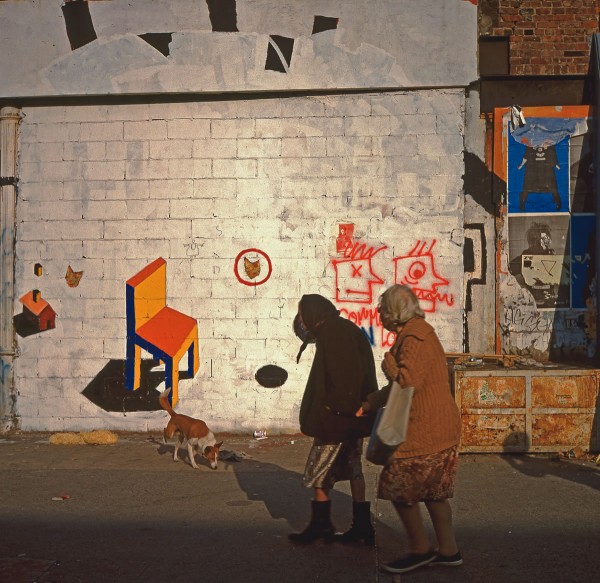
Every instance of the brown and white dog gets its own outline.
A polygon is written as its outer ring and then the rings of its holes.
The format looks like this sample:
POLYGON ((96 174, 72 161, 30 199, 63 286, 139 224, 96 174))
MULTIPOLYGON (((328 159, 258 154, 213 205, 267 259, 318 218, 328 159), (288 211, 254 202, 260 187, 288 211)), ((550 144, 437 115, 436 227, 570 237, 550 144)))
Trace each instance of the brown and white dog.
POLYGON ((219 450, 224 442, 216 442, 215 436, 209 429, 204 421, 180 414, 174 412, 167 397, 172 389, 168 389, 161 393, 159 400, 161 407, 169 413, 170 419, 163 433, 163 443, 166 444, 168 439, 172 438, 175 433, 178 432, 178 442, 175 447, 174 454, 174 461, 178 461, 178 451, 185 439, 190 460, 192 467, 198 469, 195 459, 195 452, 199 450, 203 456, 208 460, 212 469, 217 469, 219 450))

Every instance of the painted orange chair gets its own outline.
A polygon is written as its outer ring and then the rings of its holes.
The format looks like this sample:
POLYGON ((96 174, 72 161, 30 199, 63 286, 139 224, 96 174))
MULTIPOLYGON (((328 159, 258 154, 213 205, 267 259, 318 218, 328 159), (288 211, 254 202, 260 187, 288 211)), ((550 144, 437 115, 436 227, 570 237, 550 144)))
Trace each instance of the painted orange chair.
POLYGON ((126 369, 126 389, 135 391, 140 385, 141 349, 147 351, 155 359, 165 363, 165 388, 172 388, 169 399, 173 407, 178 402, 179 362, 187 351, 188 357, 188 373, 192 378, 198 372, 199 364, 198 331, 197 320, 171 308, 166 305, 166 261, 162 258, 158 258, 132 277, 126 283, 126 310, 127 332, 126 369))

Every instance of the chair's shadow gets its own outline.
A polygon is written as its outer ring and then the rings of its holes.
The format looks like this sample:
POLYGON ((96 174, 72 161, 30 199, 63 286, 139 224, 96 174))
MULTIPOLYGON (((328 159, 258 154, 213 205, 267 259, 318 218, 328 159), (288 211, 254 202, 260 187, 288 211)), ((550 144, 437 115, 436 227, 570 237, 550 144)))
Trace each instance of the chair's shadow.
MULTIPOLYGON (((159 363, 152 359, 146 359, 141 361, 140 386, 137 390, 128 390, 125 386, 125 359, 108 361, 105 366, 87 386, 82 392, 91 402, 106 411, 123 412, 148 411, 160 411, 161 407, 158 401, 157 387, 166 380, 164 370, 153 370, 159 363)), ((180 380, 189 379, 190 375, 186 372, 180 371, 179 376, 180 380)))

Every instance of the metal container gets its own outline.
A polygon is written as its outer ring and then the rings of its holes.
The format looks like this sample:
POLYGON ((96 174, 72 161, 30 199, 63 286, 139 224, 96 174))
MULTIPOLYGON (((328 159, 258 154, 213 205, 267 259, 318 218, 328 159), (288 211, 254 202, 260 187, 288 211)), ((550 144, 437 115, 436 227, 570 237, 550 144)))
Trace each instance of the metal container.
POLYGON ((450 370, 455 398, 460 410, 462 423, 460 451, 468 452, 562 452, 578 446, 590 451, 600 450, 600 413, 599 391, 600 369, 554 368, 508 369, 493 365, 483 365, 475 369, 461 366, 452 366, 450 370))

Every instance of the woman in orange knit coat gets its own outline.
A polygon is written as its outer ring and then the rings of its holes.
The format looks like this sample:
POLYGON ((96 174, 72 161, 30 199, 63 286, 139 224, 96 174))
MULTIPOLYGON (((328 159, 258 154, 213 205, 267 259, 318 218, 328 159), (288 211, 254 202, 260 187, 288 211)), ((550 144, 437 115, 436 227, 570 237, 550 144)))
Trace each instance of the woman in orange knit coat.
POLYGON ((398 446, 382 470, 379 481, 378 498, 392 501, 407 533, 409 554, 384 565, 385 570, 392 573, 404 573, 425 565, 457 566, 463 563, 456 543, 452 522, 452 511, 448 499, 453 496, 460 434, 460 415, 449 386, 447 365, 444 351, 434 330, 427 321, 415 295, 408 286, 394 285, 384 292, 380 300, 379 311, 382 323, 386 329, 398 333, 393 347, 384 357, 382 368, 390 384, 379 391, 370 394, 357 414, 376 410, 386 404, 392 381, 397 381, 403 387, 413 386, 414 390, 406 441, 398 446), (424 502, 432 521, 438 544, 436 550, 432 547, 422 520, 419 502, 424 502))

